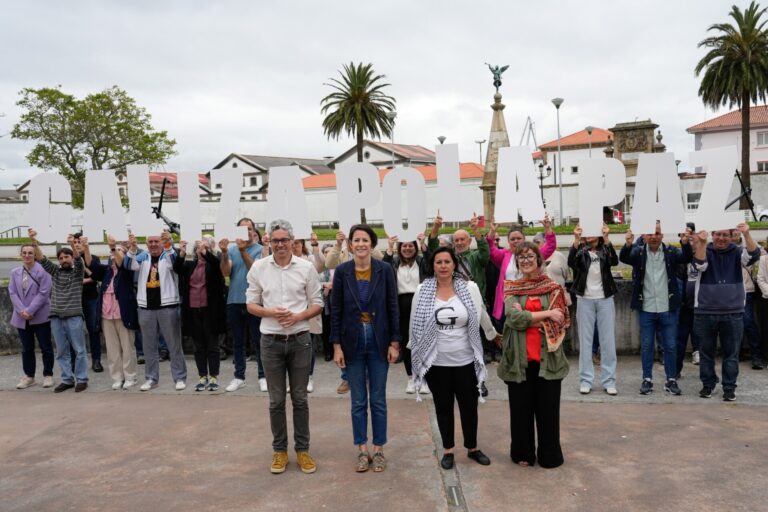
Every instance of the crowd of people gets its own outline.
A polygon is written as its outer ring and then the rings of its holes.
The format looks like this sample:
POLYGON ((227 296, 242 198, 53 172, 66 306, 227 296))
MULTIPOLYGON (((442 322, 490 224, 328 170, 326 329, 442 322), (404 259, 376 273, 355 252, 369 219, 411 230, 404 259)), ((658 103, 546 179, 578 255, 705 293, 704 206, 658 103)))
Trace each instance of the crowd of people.
POLYGON ((653 391, 653 363, 658 349, 664 365, 664 391, 680 396, 678 383, 690 337, 693 363, 699 365, 702 398, 710 398, 721 381, 723 400, 735 401, 742 336, 746 333, 754 370, 765 367, 753 308, 755 292, 768 298, 768 258, 751 236, 747 224, 709 234, 689 225, 678 246, 664 245, 661 227, 637 238, 629 231, 617 256, 605 225, 601 236, 586 236, 578 226, 567 257, 559 251, 549 217, 542 220, 544 230, 528 242, 520 225, 509 228, 504 249, 493 221, 485 235, 476 216, 449 238, 440 234, 443 222, 438 212, 430 233, 410 242, 389 237, 386 251, 379 251, 377 233, 368 225, 356 225, 322 248, 314 233, 308 241, 295 238, 289 221, 274 220, 262 236, 250 218, 238 222, 249 234, 232 242, 207 236, 191 244, 183 240, 176 244, 168 231, 147 238, 143 249, 133 234, 120 243, 108 235, 109 256, 103 261, 91 253, 88 238, 71 234, 52 262, 41 251, 33 228, 20 252, 22 265, 11 272, 9 292, 13 307, 12 322, 21 338, 23 375, 16 388, 24 389, 36 384, 35 338, 42 354, 43 386, 57 392, 88 389, 87 332, 92 372, 105 371, 100 361, 103 336, 112 389, 150 391, 160 385, 160 359, 169 359, 174 390, 185 390, 188 378, 182 335, 193 339, 197 392, 218 391, 224 340, 230 335, 235 374, 224 389, 232 393, 246 385, 246 349, 256 361, 258 388, 269 395, 269 417, 273 435, 271 473, 284 473, 289 462, 286 398, 290 393, 296 461, 302 473, 315 473, 318 464, 310 454, 309 401, 317 350, 340 368, 339 394, 349 392, 356 472, 383 472, 387 465, 387 378, 391 365, 402 360, 408 379, 406 394, 432 394, 443 447, 442 468, 454 468, 454 401, 458 406, 467 458, 485 466, 492 462, 478 447, 478 405, 487 396, 488 364, 498 360, 497 375, 507 386, 510 420, 510 458, 521 466, 557 467, 564 463, 559 431, 561 383, 570 370, 565 348, 574 303, 579 343, 579 393, 591 393, 598 362, 602 389, 610 396, 618 395, 613 267, 621 261, 632 267, 632 308, 637 310, 641 342, 642 379, 638 391, 645 396, 653 391), (719 379, 714 365, 718 338, 724 356, 719 379), (61 378, 54 388, 54 345, 61 378), (138 365, 144 363, 144 382, 139 384, 138 365))

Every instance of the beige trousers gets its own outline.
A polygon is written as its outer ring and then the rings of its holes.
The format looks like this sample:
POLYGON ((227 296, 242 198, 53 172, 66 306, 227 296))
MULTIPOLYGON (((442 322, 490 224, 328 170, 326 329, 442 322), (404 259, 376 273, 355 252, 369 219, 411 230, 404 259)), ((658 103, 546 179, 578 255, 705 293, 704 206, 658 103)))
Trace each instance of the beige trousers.
POLYGON ((113 381, 122 381, 131 380, 135 381, 137 377, 137 362, 134 344, 135 333, 124 326, 122 319, 114 320, 102 319, 102 328, 106 344, 108 368, 113 381))

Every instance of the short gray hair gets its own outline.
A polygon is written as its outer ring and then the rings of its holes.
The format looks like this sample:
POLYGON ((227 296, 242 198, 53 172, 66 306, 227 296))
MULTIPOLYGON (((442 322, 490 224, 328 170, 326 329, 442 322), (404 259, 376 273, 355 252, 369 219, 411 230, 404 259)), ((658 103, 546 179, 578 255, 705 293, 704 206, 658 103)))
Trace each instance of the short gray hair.
POLYGON ((294 238, 292 226, 288 220, 282 219, 275 219, 269 223, 268 230, 270 237, 274 231, 279 230, 284 230, 288 232, 290 238, 294 238))

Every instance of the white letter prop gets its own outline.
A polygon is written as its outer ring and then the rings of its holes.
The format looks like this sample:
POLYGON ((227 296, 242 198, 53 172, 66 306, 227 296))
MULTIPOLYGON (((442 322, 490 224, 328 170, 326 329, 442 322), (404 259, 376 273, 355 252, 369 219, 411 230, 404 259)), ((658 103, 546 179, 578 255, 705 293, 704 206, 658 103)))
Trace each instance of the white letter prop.
POLYGON ((640 154, 635 189, 634 204, 631 217, 631 230, 636 234, 654 233, 656 220, 659 220, 664 233, 680 233, 685 231, 685 224, 684 211, 680 189, 679 179, 676 168, 674 154, 675 153, 640 154))
POLYGON ((157 235, 162 232, 165 226, 162 220, 156 218, 152 212, 150 184, 149 179, 149 167, 146 165, 128 165, 127 169, 128 191, 130 210, 131 230, 134 235, 139 236, 144 236, 157 235))
POLYGON ((127 232, 123 210, 114 170, 105 170, 86 170, 85 184, 83 230, 83 234, 94 242, 102 242, 105 231, 119 241, 127 239, 127 232))
POLYGON ((201 240, 202 233, 201 224, 201 212, 199 199, 200 191, 199 174, 195 171, 183 171, 177 173, 179 212, 180 217, 178 221, 180 225, 181 239, 187 241, 191 250, 192 242, 201 240))
POLYGON ((247 226, 237 226, 238 212, 243 176, 243 169, 231 168, 225 169, 215 169, 210 172, 211 189, 216 184, 222 184, 213 236, 218 240, 226 238, 232 241, 239 239, 248 240, 247 226))
POLYGON ((744 221, 743 213, 739 212, 725 212, 725 206, 728 201, 735 170, 738 168, 738 154, 736 146, 727 146, 689 153, 690 165, 694 167, 700 166, 704 168, 706 175, 701 197, 695 218, 697 230, 718 230, 735 228, 737 224, 744 221))
POLYGON ((360 223, 360 209, 373 206, 379 202, 380 191, 378 170, 371 164, 359 162, 342 163, 335 169, 339 218, 339 226, 342 231, 347 232, 354 225, 360 223))
POLYGON ((302 182, 302 172, 298 166, 282 166, 269 168, 269 181, 266 216, 267 229, 271 221, 279 219, 284 219, 290 222, 293 228, 293 234, 296 239, 309 239, 312 231, 302 182))
POLYGON ((536 173, 530 149, 526 146, 500 148, 498 156, 498 166, 494 215, 496 222, 518 222, 518 209, 524 220, 539 220, 544 218, 545 212, 541 199, 540 191, 536 183, 536 173))
POLYGON ((69 182, 62 175, 51 173, 41 173, 32 178, 29 185, 29 202, 26 217, 28 225, 37 231, 37 238, 40 243, 64 242, 71 229, 72 204, 60 204, 71 202, 71 190, 69 182))
POLYGON ((603 207, 617 204, 623 200, 626 187, 626 177, 624 165, 618 160, 614 158, 593 158, 579 161, 580 181, 578 189, 580 225, 582 229, 582 236, 602 236, 603 216, 603 207))
MULTIPOLYGON (((444 221, 451 222, 464 222, 473 215, 471 202, 462 197, 460 177, 460 168, 458 152, 458 144, 436 145, 436 167, 438 190, 439 210, 444 221)), ((385 197, 385 205, 389 204, 385 197)))
POLYGON ((402 241, 412 241, 417 239, 418 234, 422 232, 426 224, 425 180, 421 173, 412 168, 404 167, 396 167, 388 173, 384 179, 382 188, 384 204, 383 218, 384 228, 388 236, 397 236, 402 241), (403 229, 402 220, 402 202, 401 181, 406 181, 405 189, 406 197, 407 221, 408 227, 403 229))

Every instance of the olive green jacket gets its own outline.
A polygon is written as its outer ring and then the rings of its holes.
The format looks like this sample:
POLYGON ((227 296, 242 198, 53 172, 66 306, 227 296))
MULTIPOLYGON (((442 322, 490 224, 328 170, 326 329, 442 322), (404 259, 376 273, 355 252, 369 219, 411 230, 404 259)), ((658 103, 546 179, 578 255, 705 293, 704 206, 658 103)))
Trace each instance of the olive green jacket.
MULTIPOLYGON (((511 296, 505 299, 506 318, 502 337, 502 357, 497 369, 498 377, 507 382, 521 383, 526 380, 527 359, 526 338, 526 329, 531 325, 532 313, 524 310, 528 296, 511 296), (513 305, 518 303, 523 307, 522 311, 515 309, 513 305)), ((541 359, 539 376, 546 380, 562 380, 568 373, 569 367, 562 344, 555 352, 548 352, 545 336, 541 330, 541 359)), ((540 296, 543 311, 549 307, 548 296, 540 296)))
MULTIPOLYGON (((479 287, 482 297, 486 296, 486 278, 485 267, 489 264, 490 258, 490 251, 489 244, 484 236, 479 239, 475 238, 477 249, 470 249, 460 254, 456 254, 457 258, 465 261, 472 274, 472 279, 479 287)), ((439 240, 430 236, 428 239, 428 252, 433 253, 439 246, 439 240)))

